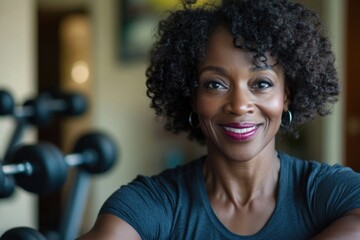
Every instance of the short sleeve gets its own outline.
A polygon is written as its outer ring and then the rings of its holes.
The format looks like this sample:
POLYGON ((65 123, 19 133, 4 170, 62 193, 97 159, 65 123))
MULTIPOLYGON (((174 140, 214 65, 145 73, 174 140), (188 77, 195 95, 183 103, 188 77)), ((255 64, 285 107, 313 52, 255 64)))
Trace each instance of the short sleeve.
POLYGON ((113 193, 105 202, 101 209, 99 214, 110 213, 122 219, 128 223, 138 232, 142 239, 165 239, 169 234, 171 222, 171 196, 165 192, 163 186, 159 185, 154 179, 147 177, 139 176, 134 181, 127 185, 123 186, 113 193))
POLYGON ((311 207, 311 212, 315 213, 314 216, 315 221, 321 222, 325 225, 329 225, 349 211, 356 208, 360 208, 360 174, 347 167, 343 167, 338 165, 332 166, 322 164, 319 169, 310 178, 308 190, 311 207))

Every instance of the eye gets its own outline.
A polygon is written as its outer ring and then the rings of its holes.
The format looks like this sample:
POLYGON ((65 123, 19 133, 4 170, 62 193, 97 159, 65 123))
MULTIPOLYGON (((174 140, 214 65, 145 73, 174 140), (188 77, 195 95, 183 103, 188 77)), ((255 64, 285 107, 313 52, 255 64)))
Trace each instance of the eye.
POLYGON ((206 82, 203 85, 205 89, 216 90, 222 89, 226 89, 226 87, 222 82, 215 80, 210 80, 206 82))
POLYGON ((264 90, 269 88, 273 86, 272 82, 269 80, 262 80, 264 79, 256 81, 255 80, 253 87, 257 89, 264 89, 264 90))

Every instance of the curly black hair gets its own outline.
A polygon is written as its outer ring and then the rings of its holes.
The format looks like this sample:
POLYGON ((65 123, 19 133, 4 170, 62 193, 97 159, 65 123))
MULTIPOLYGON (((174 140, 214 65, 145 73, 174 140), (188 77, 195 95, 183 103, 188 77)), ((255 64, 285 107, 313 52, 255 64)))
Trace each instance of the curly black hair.
POLYGON ((191 101, 194 88, 197 82, 197 65, 206 55, 206 49, 211 33, 220 25, 228 28, 234 38, 234 46, 241 48, 252 53, 254 64, 266 63, 266 54, 270 53, 283 68, 285 76, 285 87, 290 101, 289 108, 293 116, 292 124, 282 129, 286 132, 295 133, 300 125, 312 119, 318 114, 322 116, 329 114, 339 95, 339 81, 334 63, 335 59, 331 48, 331 44, 316 13, 300 4, 285 0, 224 0, 220 3, 209 4, 196 8, 192 7, 190 2, 185 2, 181 10, 171 11, 168 16, 159 23, 156 35, 157 39, 152 48, 150 58, 150 64, 146 72, 147 95, 151 98, 151 106, 157 114, 166 120, 165 129, 174 133, 187 132, 190 139, 196 139, 203 144, 205 138, 200 128, 195 129, 190 126, 188 120, 189 115, 192 111, 191 101))

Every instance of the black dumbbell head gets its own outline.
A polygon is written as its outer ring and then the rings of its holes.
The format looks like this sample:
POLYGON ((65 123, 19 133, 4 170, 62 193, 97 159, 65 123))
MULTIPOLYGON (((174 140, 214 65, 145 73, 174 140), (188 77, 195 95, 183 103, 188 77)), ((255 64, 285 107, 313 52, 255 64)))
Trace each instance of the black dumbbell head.
POLYGON ((13 192, 15 188, 15 184, 14 179, 10 176, 5 175, 3 171, 2 170, 2 165, 0 162, 0 198, 6 198, 12 195, 13 192))
POLYGON ((78 116, 84 114, 87 110, 88 106, 86 97, 85 96, 78 93, 67 93, 69 94, 64 94, 62 97, 66 103, 66 107, 63 113, 61 114, 64 114, 68 116, 78 116))
POLYGON ((93 174, 106 172, 114 165, 118 157, 118 153, 116 144, 113 139, 103 133, 93 132, 94 133, 89 133, 82 136, 79 139, 76 143, 74 149, 74 153, 93 152, 93 156, 96 160, 94 162, 81 164, 81 168, 88 172, 93 174))
POLYGON ((13 113, 14 105, 15 105, 14 100, 12 96, 8 91, 4 90, 0 90, 0 115, 8 115, 13 113))
POLYGON ((61 101, 62 103, 60 109, 59 106, 58 106, 54 108, 54 112, 59 113, 65 116, 79 116, 83 114, 87 111, 88 107, 88 99, 82 94, 78 92, 65 92, 61 91, 58 89, 52 89, 54 90, 49 90, 48 92, 52 97, 54 101, 61 101))
POLYGON ((28 100, 24 103, 24 107, 31 107, 34 113, 27 117, 27 121, 32 124, 42 126, 48 124, 51 120, 53 115, 53 111, 49 107, 49 103, 50 103, 52 99, 50 94, 44 93, 35 98, 35 99, 28 100))
POLYGON ((16 184, 13 176, 9 175, 5 175, 0 168, 0 199, 2 198, 6 198, 10 197, 13 193, 15 189, 16 184))
POLYGON ((16 227, 5 232, 0 238, 0 240, 46 240, 46 238, 38 231, 32 228, 28 227, 16 227))
POLYGON ((33 167, 33 173, 29 176, 25 174, 18 174, 15 176, 17 184, 27 191, 39 194, 43 194, 55 191, 62 187, 65 182, 67 177, 68 169, 63 156, 60 150, 55 146, 49 143, 41 143, 34 145, 25 145, 18 148, 14 153, 12 163, 19 163, 30 162, 33 167))
POLYGON ((2 166, 0 162, 0 193, 2 189, 2 184, 5 180, 5 176, 6 177, 2 170, 2 166))

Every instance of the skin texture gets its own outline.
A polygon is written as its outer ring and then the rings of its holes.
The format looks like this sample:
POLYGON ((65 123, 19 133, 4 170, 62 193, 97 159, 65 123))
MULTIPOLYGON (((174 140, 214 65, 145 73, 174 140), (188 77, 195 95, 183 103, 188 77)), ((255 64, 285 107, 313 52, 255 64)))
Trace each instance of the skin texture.
POLYGON ((336 221, 327 228, 322 232, 313 238, 311 239, 314 240, 336 240, 340 239, 343 240, 347 240, 360 239, 360 209, 354 209, 345 214, 345 215, 336 221))
POLYGON ((206 137, 207 148, 210 157, 217 159, 224 159, 239 162, 246 162, 256 157, 259 153, 263 152, 264 156, 273 156, 275 150, 274 146, 275 136, 278 131, 280 125, 282 113, 287 109, 282 68, 278 65, 271 68, 257 68, 249 62, 250 54, 234 47, 232 43, 232 38, 229 32, 222 27, 215 31, 215 32, 210 40, 206 58, 199 68, 199 86, 196 94, 194 110, 198 115, 202 131, 206 137), (236 124, 248 126, 256 125, 257 129, 256 134, 249 140, 239 142, 230 138, 225 134, 223 126, 229 124, 236 124))
POLYGON ((87 240, 93 240, 97 239, 108 240, 141 240, 139 235, 133 227, 126 222, 121 219, 109 214, 104 214, 99 216, 95 224, 91 230, 91 231, 76 239, 87 240))
MULTIPOLYGON (((199 84, 193 109, 198 113, 201 128, 207 140, 208 157, 205 163, 204 169, 207 191, 212 206, 221 222, 236 234, 250 235, 255 233, 263 227, 271 215, 275 207, 279 166, 279 162, 275 148, 275 137, 280 125, 282 113, 287 107, 287 100, 284 89, 284 80, 282 68, 278 65, 271 67, 263 68, 255 67, 251 62, 251 55, 243 50, 234 47, 231 34, 224 28, 220 26, 213 34, 208 46, 206 60, 199 66, 199 84), (230 137, 224 132, 227 124, 245 126, 256 126, 256 132, 252 137, 238 140, 230 137)), ((275 61, 269 57, 269 65, 274 65, 275 61)))

